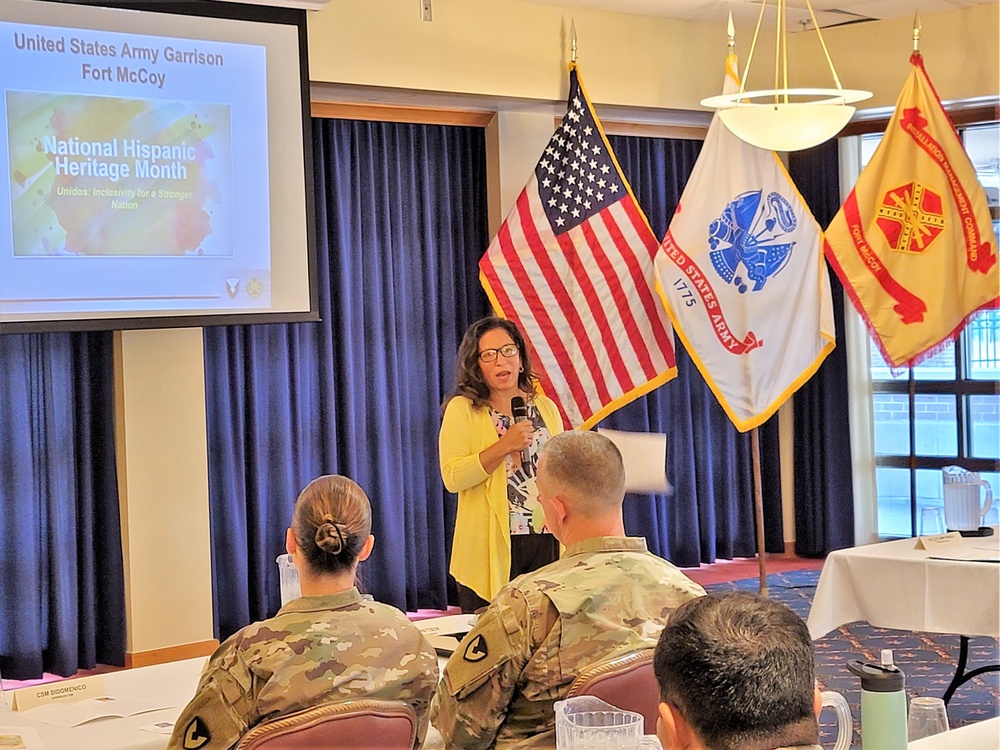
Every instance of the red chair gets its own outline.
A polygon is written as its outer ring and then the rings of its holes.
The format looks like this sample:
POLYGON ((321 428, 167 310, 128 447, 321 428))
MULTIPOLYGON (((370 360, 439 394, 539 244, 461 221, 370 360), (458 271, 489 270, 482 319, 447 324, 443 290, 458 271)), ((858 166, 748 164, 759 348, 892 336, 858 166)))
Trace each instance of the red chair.
POLYGON ((236 746, 236 750, 300 750, 307 748, 330 750, 413 750, 417 728, 416 716, 409 705, 400 701, 363 699, 341 703, 321 705, 286 715, 271 721, 257 725, 244 735, 236 746))
POLYGON ((570 686, 567 697, 586 695, 596 697, 616 707, 641 714, 644 718, 644 734, 655 734, 658 714, 659 690, 653 667, 653 649, 646 649, 604 661, 583 670, 570 686))

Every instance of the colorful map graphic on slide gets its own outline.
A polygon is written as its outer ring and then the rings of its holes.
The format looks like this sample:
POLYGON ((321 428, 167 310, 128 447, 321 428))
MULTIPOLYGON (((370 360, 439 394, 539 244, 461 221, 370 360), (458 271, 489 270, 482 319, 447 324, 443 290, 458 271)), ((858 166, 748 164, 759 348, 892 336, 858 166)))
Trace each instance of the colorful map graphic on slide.
POLYGON ((6 91, 14 256, 112 256, 231 256, 233 252, 230 108, 226 105, 151 99, 132 99, 65 94, 6 91))

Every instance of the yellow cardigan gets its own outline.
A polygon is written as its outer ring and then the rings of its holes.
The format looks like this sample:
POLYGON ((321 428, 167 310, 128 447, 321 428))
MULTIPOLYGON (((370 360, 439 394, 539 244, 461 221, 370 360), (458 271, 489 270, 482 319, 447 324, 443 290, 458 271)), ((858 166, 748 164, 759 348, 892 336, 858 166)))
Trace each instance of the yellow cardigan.
MULTIPOLYGON (((508 582, 511 561, 506 466, 505 460, 491 474, 487 474, 479 460, 479 452, 500 440, 487 408, 474 408, 468 397, 456 396, 446 405, 439 437, 439 456, 442 479, 448 491, 458 493, 458 505, 450 568, 450 572, 458 582, 474 591, 489 602, 501 587, 508 582)), ((562 432, 562 419, 554 402, 539 393, 533 400, 550 435, 562 432)))

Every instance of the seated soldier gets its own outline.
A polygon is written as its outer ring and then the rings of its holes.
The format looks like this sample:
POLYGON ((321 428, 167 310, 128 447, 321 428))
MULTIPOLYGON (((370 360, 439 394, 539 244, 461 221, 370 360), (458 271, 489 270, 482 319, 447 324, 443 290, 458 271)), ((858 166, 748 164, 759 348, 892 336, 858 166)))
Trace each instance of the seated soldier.
POLYGON ((391 606, 363 599, 355 585, 357 565, 371 554, 375 538, 371 532, 371 505, 363 490, 347 477, 331 475, 316 478, 298 495, 285 545, 299 573, 302 596, 284 605, 274 617, 246 626, 222 643, 207 663, 194 696, 176 722, 167 750, 223 750, 233 747, 248 730, 257 724, 312 706, 368 698, 406 701, 414 709, 419 723, 415 747, 421 742, 427 727, 428 705, 438 677, 436 654, 404 614, 391 606))
POLYGON ((660 637, 654 661, 661 699, 657 732, 664 750, 820 750, 818 721, 821 699, 815 681, 812 643, 805 622, 784 605, 747 592, 730 592, 708 595, 679 607, 671 616, 660 637))
POLYGON ((440 730, 447 748, 489 748, 554 747, 554 702, 563 698, 580 669, 598 662, 653 646, 669 613, 681 603, 704 594, 704 590, 667 562, 647 551, 644 538, 625 537, 622 507, 624 496, 624 469, 620 452, 609 439, 594 432, 570 431, 551 438, 542 450, 537 473, 538 495, 547 527, 566 548, 560 560, 518 577, 503 587, 450 658, 432 705, 432 723, 440 730))

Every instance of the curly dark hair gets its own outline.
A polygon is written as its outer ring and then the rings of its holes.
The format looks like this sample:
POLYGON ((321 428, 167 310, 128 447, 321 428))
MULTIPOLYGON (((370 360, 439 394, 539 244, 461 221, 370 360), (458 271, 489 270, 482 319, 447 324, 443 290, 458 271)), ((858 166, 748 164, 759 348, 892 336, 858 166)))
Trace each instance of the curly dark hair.
POLYGON ((459 347, 456 362, 456 385, 453 391, 445 398, 444 405, 457 396, 464 396, 470 399, 476 408, 486 408, 490 400, 490 391, 483 377, 479 362, 479 342, 483 335, 494 329, 502 329, 507 332, 518 348, 522 370, 518 375, 518 386, 521 391, 533 397, 537 394, 530 355, 527 349, 523 336, 515 323, 499 317, 486 317, 475 322, 468 328, 459 347))

